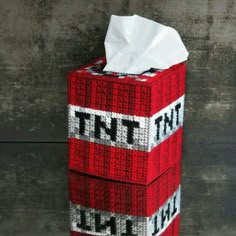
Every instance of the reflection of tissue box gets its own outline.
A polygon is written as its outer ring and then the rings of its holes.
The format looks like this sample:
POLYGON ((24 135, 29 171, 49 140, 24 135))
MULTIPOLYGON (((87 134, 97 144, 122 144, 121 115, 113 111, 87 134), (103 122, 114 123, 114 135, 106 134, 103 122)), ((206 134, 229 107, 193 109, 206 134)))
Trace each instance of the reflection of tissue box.
POLYGON ((128 182, 143 184, 148 184, 169 168, 175 161, 181 158, 183 116, 184 105, 185 75, 186 67, 184 63, 181 63, 163 71, 158 71, 152 70, 140 75, 127 75, 114 73, 104 72, 105 58, 100 58, 95 61, 77 70, 70 73, 68 77, 69 99, 69 168, 78 171, 102 177, 128 182))
POLYGON ((172 166, 161 176, 148 186, 125 183, 96 178, 88 175, 83 175, 71 172, 69 174, 70 205, 71 225, 71 236, 86 235, 114 235, 145 236, 154 235, 177 236, 179 231, 180 207, 180 161, 172 166))

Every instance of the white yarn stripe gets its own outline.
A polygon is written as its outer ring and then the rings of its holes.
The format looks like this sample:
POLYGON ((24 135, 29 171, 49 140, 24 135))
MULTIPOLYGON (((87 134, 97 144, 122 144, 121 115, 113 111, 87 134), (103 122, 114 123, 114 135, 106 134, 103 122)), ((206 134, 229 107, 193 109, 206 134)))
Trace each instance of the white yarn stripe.
POLYGON ((128 233, 127 228, 128 221, 130 224, 132 234, 140 236, 157 236, 162 234, 168 227, 172 223, 175 218, 180 212, 181 185, 180 184, 178 188, 173 195, 169 197, 165 203, 150 217, 128 215, 98 210, 91 208, 81 206, 70 202, 70 210, 71 230, 73 231, 91 234, 92 235, 108 236, 109 235, 120 235, 126 233, 128 233), (84 221, 83 225, 88 227, 87 230, 81 228, 81 224, 79 228, 78 225, 82 223, 83 219, 84 221), (111 222, 111 219, 113 219, 113 227, 105 222, 111 222), (96 217, 100 217, 100 223, 98 224, 95 219, 96 217), (81 211, 85 212, 82 221, 81 211), (98 230, 100 225, 104 225, 103 229, 98 230), (112 234, 112 227, 117 232, 112 234))
POLYGON ((113 112, 98 110, 72 105, 68 105, 69 127, 69 137, 75 138, 101 144, 135 150, 140 150, 148 152, 166 139, 171 135, 177 131, 177 129, 183 125, 184 101, 184 95, 175 101, 151 117, 134 116, 113 112), (98 139, 95 133, 95 123, 96 121, 95 116, 99 117, 101 122, 105 122, 105 126, 108 130, 111 129, 112 118, 116 123, 116 139, 112 139, 110 134, 102 127, 100 127, 100 135, 98 139), (85 125, 83 134, 81 134, 80 126, 81 118, 76 117, 76 112, 82 113, 87 115, 90 117, 83 120, 85 125), (127 121, 131 123, 135 122, 140 127, 129 127, 123 123, 127 121), (132 135, 132 142, 128 142, 128 133, 132 135))

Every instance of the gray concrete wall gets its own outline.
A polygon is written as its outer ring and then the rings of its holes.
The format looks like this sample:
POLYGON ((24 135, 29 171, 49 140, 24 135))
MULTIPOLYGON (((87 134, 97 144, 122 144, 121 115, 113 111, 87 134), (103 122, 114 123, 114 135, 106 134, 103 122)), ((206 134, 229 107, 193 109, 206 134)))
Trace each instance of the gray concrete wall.
POLYGON ((135 13, 176 28, 180 34, 190 53, 188 64, 185 119, 183 166, 183 190, 181 235, 191 236, 199 235, 203 236, 236 235, 236 126, 236 64, 236 2, 232 0, 139 0, 105 0, 101 1, 71 0, 0 0, 0 159, 1 173, 0 184, 0 236, 15 235, 68 235, 68 207, 66 166, 67 158, 66 148, 67 134, 67 97, 66 76, 67 72, 80 66, 99 56, 104 54, 103 42, 111 14, 126 15, 135 13))

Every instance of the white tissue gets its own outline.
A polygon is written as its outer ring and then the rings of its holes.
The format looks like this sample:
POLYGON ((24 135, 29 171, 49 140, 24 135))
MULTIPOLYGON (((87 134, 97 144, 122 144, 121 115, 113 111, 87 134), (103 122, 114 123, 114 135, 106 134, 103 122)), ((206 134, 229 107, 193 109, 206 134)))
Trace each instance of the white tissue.
POLYGON ((186 60, 189 54, 184 45, 177 31, 174 29, 137 15, 129 16, 118 16, 112 15, 110 21, 105 40, 105 47, 107 63, 103 71, 110 71, 133 74, 139 74, 151 68, 162 69, 166 69, 174 65, 186 60))

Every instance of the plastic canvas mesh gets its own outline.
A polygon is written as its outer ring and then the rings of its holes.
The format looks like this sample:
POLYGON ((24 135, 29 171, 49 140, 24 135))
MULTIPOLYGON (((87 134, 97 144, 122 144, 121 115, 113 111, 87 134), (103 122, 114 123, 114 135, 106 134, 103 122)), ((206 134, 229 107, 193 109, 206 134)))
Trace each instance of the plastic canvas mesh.
MULTIPOLYGON (((175 219, 173 221, 167 228, 164 232, 159 235, 163 236, 177 236, 179 235, 180 227, 180 215, 177 215, 175 219)), ((74 231, 70 231, 70 236, 92 236, 95 234, 82 233, 74 231)), ((147 236, 145 235, 135 235, 138 236, 147 236)), ((108 236, 108 235, 110 236, 110 234, 106 235, 108 236)), ((150 236, 152 236, 151 234, 150 236)))
POLYGON ((171 166, 177 160, 181 159, 183 114, 184 105, 185 77, 186 65, 182 63, 163 71, 151 70, 146 72, 141 75, 128 75, 101 71, 105 64, 105 58, 100 58, 76 71, 72 71, 68 76, 69 142, 69 169, 107 178, 116 180, 141 184, 147 184, 151 182, 171 166))
POLYGON ((162 175, 153 182, 147 186, 143 185, 132 184, 106 180, 82 174, 71 172, 69 174, 70 204, 71 202, 71 225, 72 235, 81 235, 74 232, 85 233, 93 235, 135 235, 139 236, 154 235, 168 235, 166 232, 175 232, 175 234, 168 234, 177 236, 180 207, 180 160, 173 165, 162 175))

